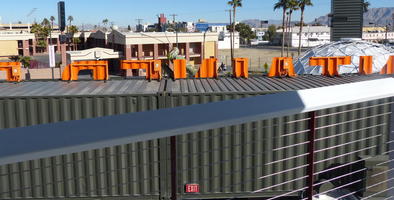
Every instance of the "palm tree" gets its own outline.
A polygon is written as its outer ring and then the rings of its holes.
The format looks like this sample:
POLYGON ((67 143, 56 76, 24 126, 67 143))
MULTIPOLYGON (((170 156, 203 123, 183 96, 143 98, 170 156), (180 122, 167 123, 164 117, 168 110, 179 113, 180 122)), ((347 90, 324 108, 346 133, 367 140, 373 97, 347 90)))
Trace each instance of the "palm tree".
POLYGON ((302 34, 304 22, 304 16, 305 8, 308 6, 313 6, 312 0, 298 0, 298 7, 299 7, 301 12, 300 21, 299 39, 298 56, 299 57, 301 53, 301 44, 302 34))
POLYGON ((106 29, 107 29, 107 25, 109 22, 109 20, 107 18, 102 21, 102 22, 105 28, 106 29))
MULTIPOLYGON (((236 11, 237 7, 242 7, 242 0, 230 0, 229 2, 228 0, 228 5, 232 6, 233 10, 233 18, 232 31, 235 33, 235 29, 236 15, 236 11)), ((232 58, 231 57, 232 61, 234 57, 233 49, 232 50, 231 56, 232 58)), ((233 33, 233 38, 232 42, 236 41, 235 40, 235 34, 234 35, 233 33)))
MULTIPOLYGON (((68 16, 67 20, 69 21, 69 26, 73 25, 72 24, 73 19, 74 20, 73 16, 68 16)), ((69 32, 69 30, 66 31, 69 32)))
POLYGON ((289 0, 288 3, 287 8, 288 6, 289 11, 288 22, 288 30, 289 30, 287 46, 287 57, 289 57, 289 53, 291 42, 291 26, 292 14, 294 11, 299 9, 297 0, 289 0))
POLYGON ((49 27, 50 25, 50 21, 46 18, 45 17, 41 23, 42 26, 49 27))
POLYGON ((363 11, 364 13, 368 12, 370 5, 371 5, 370 2, 364 0, 363 3, 363 11))
POLYGON ((286 3, 290 0, 279 0, 274 6, 274 10, 281 9, 283 10, 282 16, 283 14, 282 25, 282 44, 281 55, 283 58, 284 52, 284 46, 285 38, 286 22, 285 24, 286 18, 286 12, 288 8, 288 3, 286 3))
POLYGON ((52 16, 50 17, 51 25, 50 38, 50 43, 52 46, 52 38, 51 34, 53 30, 53 26, 55 18, 56 17, 52 16))
POLYGON ((81 42, 80 41, 79 38, 74 38, 74 34, 78 32, 78 28, 74 25, 73 25, 69 27, 69 31, 71 34, 72 38, 72 42, 74 46, 74 50, 77 50, 77 43, 81 42))

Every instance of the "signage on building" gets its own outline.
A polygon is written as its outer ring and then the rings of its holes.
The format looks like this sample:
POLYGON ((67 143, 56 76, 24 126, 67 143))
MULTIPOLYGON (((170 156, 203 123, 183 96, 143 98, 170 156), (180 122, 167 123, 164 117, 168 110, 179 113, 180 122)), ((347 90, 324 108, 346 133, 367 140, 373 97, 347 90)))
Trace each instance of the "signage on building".
POLYGON ((185 187, 185 193, 198 193, 200 192, 200 188, 199 184, 186 184, 185 187))
POLYGON ((49 65, 50 67, 54 67, 56 66, 55 55, 55 50, 54 45, 50 45, 48 46, 49 50, 49 65))

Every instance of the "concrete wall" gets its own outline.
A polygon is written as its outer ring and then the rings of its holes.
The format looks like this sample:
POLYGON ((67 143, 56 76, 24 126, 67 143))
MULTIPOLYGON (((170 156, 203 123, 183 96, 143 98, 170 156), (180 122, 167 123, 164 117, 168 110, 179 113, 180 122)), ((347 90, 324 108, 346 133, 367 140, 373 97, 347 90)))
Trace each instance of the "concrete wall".
POLYGON ((0 41, 0 56, 7 56, 14 55, 18 55, 18 42, 15 40, 11 41, 0 41))

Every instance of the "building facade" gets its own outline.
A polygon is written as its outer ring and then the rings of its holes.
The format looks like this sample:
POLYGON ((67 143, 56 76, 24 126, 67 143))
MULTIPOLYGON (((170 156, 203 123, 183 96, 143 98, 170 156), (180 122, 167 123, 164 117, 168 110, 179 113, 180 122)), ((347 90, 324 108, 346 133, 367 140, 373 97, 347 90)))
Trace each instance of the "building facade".
POLYGON ((111 48, 117 51, 123 52, 124 59, 129 60, 139 60, 160 59, 166 62, 168 53, 175 47, 178 47, 180 57, 184 57, 190 64, 200 64, 204 58, 217 57, 218 37, 218 33, 186 33, 160 32, 141 33, 127 32, 121 32, 114 30, 108 36, 108 43, 107 47, 111 48))
MULTIPOLYGON (((313 47, 329 43, 330 41, 330 27, 326 26, 304 26, 301 35, 301 46, 304 47, 313 47)), ((290 44, 291 47, 298 47, 299 45, 300 27, 292 27, 290 31, 290 32, 285 34, 285 45, 290 44)), ((282 38, 282 34, 283 30, 279 29, 275 40, 279 44, 282 38)))

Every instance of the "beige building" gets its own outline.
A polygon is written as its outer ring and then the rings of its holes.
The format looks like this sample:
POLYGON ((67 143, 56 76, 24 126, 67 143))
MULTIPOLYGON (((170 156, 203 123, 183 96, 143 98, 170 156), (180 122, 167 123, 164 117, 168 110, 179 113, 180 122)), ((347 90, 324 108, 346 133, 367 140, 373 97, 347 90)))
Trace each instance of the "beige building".
POLYGON ((31 48, 32 46, 32 42, 34 38, 34 34, 29 33, 24 31, 12 31, 6 30, 8 31, 0 31, 0 59, 6 59, 11 56, 23 55, 28 56, 30 55, 31 48))
POLYGON ((114 30, 108 36, 107 46, 117 51, 123 52, 124 59, 129 60, 136 59, 134 60, 157 59, 167 60, 167 56, 173 47, 178 46, 180 56, 184 57, 190 64, 200 64, 203 58, 217 57, 218 51, 217 49, 218 45, 218 33, 178 33, 178 34, 171 32, 146 32, 142 33, 126 32, 121 32, 114 30))

